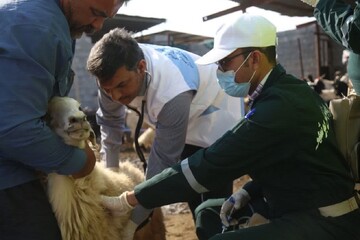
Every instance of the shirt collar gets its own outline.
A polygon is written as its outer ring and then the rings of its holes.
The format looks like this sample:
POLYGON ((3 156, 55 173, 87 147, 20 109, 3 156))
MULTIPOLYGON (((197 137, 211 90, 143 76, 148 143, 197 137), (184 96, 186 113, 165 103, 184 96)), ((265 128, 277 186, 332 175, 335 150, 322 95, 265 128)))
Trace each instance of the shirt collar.
POLYGON ((143 82, 140 90, 138 96, 146 96, 147 91, 150 83, 151 82, 151 78, 150 74, 146 71, 145 73, 144 80, 143 82))
POLYGON ((251 108, 252 105, 254 100, 255 100, 257 96, 261 93, 262 89, 266 82, 269 76, 273 69, 271 69, 264 77, 255 90, 249 97, 249 107, 251 108))

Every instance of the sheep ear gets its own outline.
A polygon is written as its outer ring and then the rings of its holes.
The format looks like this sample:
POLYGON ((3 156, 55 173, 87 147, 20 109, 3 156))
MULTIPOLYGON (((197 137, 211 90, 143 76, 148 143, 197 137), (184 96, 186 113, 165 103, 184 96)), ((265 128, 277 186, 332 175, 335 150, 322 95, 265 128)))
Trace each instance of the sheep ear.
POLYGON ((92 143, 93 146, 96 146, 96 137, 95 133, 91 128, 90 133, 90 135, 88 140, 92 143))

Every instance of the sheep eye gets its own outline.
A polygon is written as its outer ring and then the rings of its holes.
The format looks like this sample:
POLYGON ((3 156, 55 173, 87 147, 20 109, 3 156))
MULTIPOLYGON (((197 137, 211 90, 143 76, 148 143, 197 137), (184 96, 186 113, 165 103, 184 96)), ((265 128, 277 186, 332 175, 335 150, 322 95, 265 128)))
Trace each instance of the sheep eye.
POLYGON ((69 119, 69 123, 76 123, 77 121, 75 117, 70 117, 69 119))

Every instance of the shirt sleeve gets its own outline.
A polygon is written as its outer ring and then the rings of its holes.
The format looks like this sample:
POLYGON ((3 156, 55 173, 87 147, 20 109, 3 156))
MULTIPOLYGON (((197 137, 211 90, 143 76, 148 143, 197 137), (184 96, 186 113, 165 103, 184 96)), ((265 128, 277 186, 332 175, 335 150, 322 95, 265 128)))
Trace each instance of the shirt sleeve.
POLYGON ((343 1, 339 0, 320 0, 314 10, 314 15, 317 20, 319 24, 329 36, 337 42, 342 45, 346 48, 356 53, 360 54, 360 45, 358 39, 360 39, 360 7, 357 1, 354 8, 348 4, 343 1))
POLYGON ((254 199, 262 197, 262 192, 261 187, 260 185, 256 183, 256 181, 251 180, 247 182, 246 182, 242 188, 247 191, 251 199, 254 199))
POLYGON ((167 103, 165 104, 158 117, 158 121, 156 127, 156 136, 149 156, 147 173, 146 174, 146 178, 150 178, 168 167, 172 166, 180 161, 180 157, 184 147, 185 143, 189 116, 190 106, 194 95, 194 91, 188 91, 180 94, 167 103))
POLYGON ((126 111, 126 107, 119 103, 113 101, 100 90, 98 93, 99 97, 99 108, 96 115, 97 119, 97 123, 100 125, 101 135, 101 148, 100 153, 102 160, 106 160, 106 167, 119 167, 119 161, 120 147, 122 143, 122 139, 123 133, 125 127, 126 111))
POLYGON ((24 166, 46 172, 56 172, 64 174, 71 174, 80 171, 85 164, 86 156, 84 151, 65 144, 60 137, 53 133, 43 120, 47 110, 48 101, 52 96, 57 86, 57 76, 65 72, 64 66, 70 66, 71 60, 71 55, 67 54, 67 45, 57 34, 30 23, 24 23, 5 28, 0 41, 0 68, 1 76, 0 99, 2 107, 0 121, 0 159, 6 161, 13 165, 24 166))

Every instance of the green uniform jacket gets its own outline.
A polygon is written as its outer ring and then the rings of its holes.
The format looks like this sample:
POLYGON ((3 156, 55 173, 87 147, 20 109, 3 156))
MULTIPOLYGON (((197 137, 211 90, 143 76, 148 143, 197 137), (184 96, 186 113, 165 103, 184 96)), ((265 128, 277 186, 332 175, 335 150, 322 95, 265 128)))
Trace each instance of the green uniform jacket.
POLYGON ((357 1, 355 7, 353 8, 348 4, 340 0, 320 0, 314 10, 314 15, 322 29, 333 39, 338 43, 350 50, 350 55, 347 68, 348 74, 353 84, 355 90, 358 95, 360 94, 360 23, 360 7, 357 1))
POLYGON ((332 117, 326 105, 322 100, 305 82, 287 74, 281 66, 277 65, 270 74, 260 94, 255 100, 250 111, 234 128, 223 135, 220 139, 207 149, 201 150, 178 165, 165 170, 151 179, 135 187, 135 193, 138 200, 145 208, 152 208, 176 202, 186 201, 196 193, 217 188, 245 174, 249 174, 262 188, 270 208, 271 217, 279 217, 285 213, 310 209, 314 209, 336 203, 349 198, 353 195, 354 184, 344 163, 344 159, 337 148, 332 123, 332 117))

